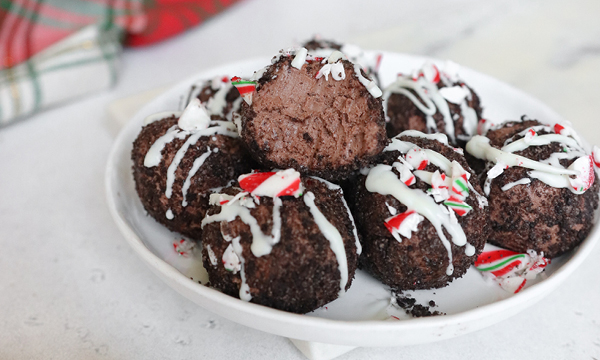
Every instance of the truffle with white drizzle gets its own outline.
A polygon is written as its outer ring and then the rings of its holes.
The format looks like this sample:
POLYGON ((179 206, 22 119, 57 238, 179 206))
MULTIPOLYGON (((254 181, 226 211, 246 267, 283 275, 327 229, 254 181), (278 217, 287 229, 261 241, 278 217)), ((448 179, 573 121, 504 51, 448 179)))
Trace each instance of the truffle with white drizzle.
POLYGON ((387 285, 400 290, 425 289, 443 287, 457 277, 461 277, 476 260, 476 256, 483 248, 487 235, 487 203, 473 173, 463 156, 449 145, 444 134, 426 134, 412 130, 397 135, 384 151, 381 163, 363 171, 355 181, 353 187, 354 195, 351 206, 362 241, 363 251, 360 261, 364 268, 387 285))
POLYGON ((253 157, 266 168, 293 168, 304 174, 317 176, 331 180, 344 178, 373 161, 387 144, 380 89, 362 73, 359 66, 353 64, 338 50, 326 58, 314 57, 303 48, 282 53, 273 59, 273 63, 265 69, 253 88, 248 81, 237 81, 233 84, 240 87, 249 101, 243 102, 241 109, 240 135, 253 157))
POLYGON ((209 189, 224 186, 241 174, 250 171, 254 164, 243 148, 234 124, 228 121, 212 120, 204 105, 195 97, 183 112, 165 112, 149 116, 134 143, 132 151, 133 173, 137 192, 142 203, 149 215, 168 228, 196 240, 201 238, 201 221, 208 207, 209 189))
POLYGON ((556 257, 572 249, 585 239, 591 230, 595 210, 598 205, 598 183, 595 179, 594 159, 584 147, 574 130, 565 124, 544 124, 536 120, 529 120, 524 117, 519 121, 510 121, 494 127, 487 132, 487 137, 475 136, 466 146, 466 151, 475 157, 486 161, 486 169, 481 175, 480 183, 488 197, 490 212, 490 243, 518 252, 534 250, 548 258, 556 257))
POLYGON ((387 87, 384 92, 384 105, 386 109, 386 116, 388 136, 392 137, 405 130, 412 129, 427 133, 435 133, 440 132, 446 134, 453 145, 464 145, 472 136, 477 134, 477 126, 482 114, 482 110, 478 95, 458 77, 458 65, 448 61, 441 71, 434 63, 426 62, 421 69, 416 70, 411 74, 399 74, 395 82, 387 87))
POLYGON ((319 178, 302 177, 293 168, 281 171, 257 172, 239 176, 237 186, 224 188, 219 193, 211 194, 211 206, 203 222, 203 263, 208 272, 211 286, 223 292, 241 299, 283 310, 299 313, 306 313, 326 304, 343 295, 351 285, 357 265, 360 248, 354 224, 346 205, 340 188, 319 178), (215 264, 214 258, 220 259, 215 264))

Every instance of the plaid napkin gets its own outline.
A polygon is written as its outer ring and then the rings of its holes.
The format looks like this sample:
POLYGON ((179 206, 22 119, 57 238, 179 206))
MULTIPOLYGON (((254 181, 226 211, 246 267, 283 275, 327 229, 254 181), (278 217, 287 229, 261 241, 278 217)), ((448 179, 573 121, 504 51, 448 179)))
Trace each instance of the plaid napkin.
POLYGON ((130 46, 141 46, 155 43, 186 30, 223 10, 238 0, 0 0, 0 127, 49 106, 109 87, 114 84, 118 76, 118 60, 123 44, 130 46))

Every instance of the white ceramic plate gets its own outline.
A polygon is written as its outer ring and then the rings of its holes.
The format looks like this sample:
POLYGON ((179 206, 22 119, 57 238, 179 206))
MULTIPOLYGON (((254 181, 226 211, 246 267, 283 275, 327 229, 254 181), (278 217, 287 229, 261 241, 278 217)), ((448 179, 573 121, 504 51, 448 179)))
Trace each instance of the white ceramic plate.
MULTIPOLYGON (((177 291, 206 309, 241 324, 267 332, 296 339, 323 343, 354 346, 398 346, 431 342, 451 338, 484 328, 525 310, 557 287, 581 264, 600 236, 597 222, 588 238, 573 252, 553 261, 540 278, 515 295, 506 292, 493 283, 486 281, 473 267, 461 278, 442 289, 410 292, 417 302, 425 305, 432 299, 438 304, 434 309, 448 315, 423 318, 411 318, 398 311, 394 312, 401 320, 390 320, 390 291, 363 271, 358 271, 352 287, 345 296, 308 315, 297 315, 241 301, 198 283, 206 283, 206 273, 202 267, 200 251, 195 249, 190 256, 184 257, 174 251, 173 242, 182 237, 165 229, 146 214, 135 192, 131 169, 130 154, 133 142, 141 128, 143 120, 147 115, 161 111, 179 109, 190 86, 198 81, 224 75, 237 75, 248 76, 270 62, 266 58, 227 65, 198 74, 172 88, 143 108, 125 127, 116 140, 108 161, 106 173, 106 191, 111 214, 129 244, 160 278, 177 291)), ((483 117, 493 120, 516 119, 524 114, 551 123, 562 120, 553 110, 530 96, 488 76, 463 68, 459 74, 479 95, 485 108, 483 117)), ((409 72, 423 63, 426 58, 384 52, 380 75, 384 86, 392 82, 398 72, 409 72)))

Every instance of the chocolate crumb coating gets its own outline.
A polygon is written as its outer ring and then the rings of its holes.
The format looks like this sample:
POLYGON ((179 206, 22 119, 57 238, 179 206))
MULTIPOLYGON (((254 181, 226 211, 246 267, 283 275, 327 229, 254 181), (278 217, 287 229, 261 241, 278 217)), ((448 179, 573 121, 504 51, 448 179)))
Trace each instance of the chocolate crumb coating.
MULTIPOLYGON (((565 188, 556 188, 530 177, 531 184, 517 185, 505 191, 501 190, 504 185, 529 177, 527 173, 531 170, 515 166, 507 169, 492 181, 489 199, 491 233, 488 241, 492 244, 518 252, 525 252, 530 249, 541 252, 548 258, 557 257, 571 250, 587 237, 593 225, 594 213, 598 206, 598 197, 599 187, 597 179, 585 193, 578 195, 565 188)), ((522 137, 518 133, 532 126, 544 125, 535 120, 508 122, 500 128, 487 132, 491 145, 499 148, 503 146, 506 140, 512 137, 516 140, 522 137)), ((514 153, 537 161, 546 159, 553 153, 561 151, 562 147, 558 142, 542 146, 532 146, 514 153)), ((576 159, 562 159, 560 164, 566 167, 576 159)), ((549 133, 542 130, 537 133, 541 135, 549 133)), ((484 171, 481 181, 486 180, 484 171)), ((493 165, 488 162, 488 169, 493 165)))
POLYGON ((172 195, 170 199, 166 197, 167 171, 177 152, 190 135, 182 139, 175 139, 166 145, 162 151, 162 159, 158 166, 150 167, 144 166, 145 156, 152 145, 173 126, 177 125, 178 119, 173 116, 165 119, 153 122, 143 127, 140 133, 134 142, 132 151, 133 169, 136 190, 143 205, 149 215, 172 231, 178 232, 195 240, 199 240, 201 236, 201 222, 208 208, 208 201, 209 189, 225 186, 240 175, 250 171, 254 163, 245 151, 239 138, 234 138, 224 135, 214 135, 200 137, 196 144, 189 147, 175 173, 172 195), (213 151, 191 179, 191 183, 186 195, 187 206, 182 206, 183 197, 182 188, 195 160, 207 152, 207 147, 213 151), (165 215, 170 208, 174 217, 170 221, 165 215))
MULTIPOLYGON (((444 233, 451 245, 454 269, 453 275, 447 275, 446 270, 449 264, 448 253, 439 237, 435 228, 427 218, 420 222, 417 231, 412 233, 410 238, 403 237, 401 242, 395 239, 384 225, 384 221, 392 216, 387 205, 397 210, 397 214, 407 211, 407 207, 392 196, 368 191, 365 186, 366 176, 362 175, 356 179, 353 187, 355 194, 352 198, 352 210, 361 239, 363 249, 360 259, 360 266, 386 284, 397 290, 409 290, 439 288, 445 286, 454 279, 463 276, 483 249, 489 231, 487 223, 487 206, 480 210, 477 198, 471 189, 465 202, 473 208, 466 216, 456 216, 466 236, 467 242, 476 248, 476 255, 470 256, 465 255, 465 247, 455 245, 450 234, 444 229, 444 233)), ((449 147, 435 140, 403 136, 399 140, 411 142, 422 148, 436 151, 451 161, 456 160, 466 171, 471 173, 470 183, 478 193, 482 194, 481 188, 463 156, 449 147)), ((383 164, 391 165, 401 155, 397 150, 383 153, 383 164)), ((410 188, 425 192, 432 187, 418 178, 410 188)), ((423 170, 433 172, 440 169, 430 162, 423 170)))
MULTIPOLYGON (((295 313, 306 313, 316 309, 336 299, 340 291, 340 283, 341 279, 337 259, 328 240, 321 232, 302 196, 298 198, 283 196, 281 209, 281 241, 272 247, 271 254, 255 257, 250 249, 253 239, 250 227, 238 217, 230 222, 224 221, 205 224, 202 240, 203 248, 202 253, 204 266, 208 272, 211 286, 231 296, 238 297, 242 283, 241 273, 227 271, 221 261, 224 253, 231 242, 226 240, 240 237, 245 278, 250 289, 251 302, 295 313), (208 248, 211 252, 217 264, 212 263, 208 248)), ((309 191, 315 194, 315 204, 325 217, 339 232, 343 239, 348 267, 348 279, 345 289, 350 288, 358 262, 353 226, 347 210, 343 203, 341 190, 330 189, 326 184, 316 179, 303 177, 302 181, 305 187, 304 197, 309 191)), ((256 220, 265 234, 270 234, 273 227, 273 199, 269 197, 260 197, 260 204, 249 211, 256 220)), ((222 192, 233 196, 242 190, 234 187, 224 188, 222 192)), ((209 215, 221 212, 220 207, 214 205, 208 210, 209 215)))
POLYGON ((301 70, 291 67, 292 57, 282 56, 279 60, 270 66, 259 80, 257 91, 253 94, 252 105, 242 103, 241 136, 253 157, 265 167, 276 168, 293 168, 302 173, 333 180, 344 178, 373 161, 388 143, 385 131, 385 124, 381 99, 373 97, 359 81, 354 72, 354 65, 346 60, 342 60, 346 76, 345 80, 337 81, 330 76, 328 81, 323 77, 319 79, 314 78, 324 65, 316 61, 311 61, 303 65, 301 70))
MULTIPOLYGON (((427 133, 433 133, 427 126, 426 116, 409 98, 402 94, 391 93, 387 101, 387 116, 389 121, 386 124, 387 133, 390 138, 406 130, 415 130, 427 133)), ((463 117, 460 105, 449 102, 447 102, 454 125, 454 135, 456 139, 454 145, 464 147, 466 141, 460 139, 468 136, 463 127, 463 117)), ((468 106, 474 109, 477 115, 478 122, 482 117, 482 109, 478 95, 471 88, 467 86, 471 94, 471 99, 467 101, 468 106)), ((437 128, 437 132, 446 133, 444 117, 438 109, 433 116, 437 128)), ((439 89, 447 87, 441 80, 437 85, 439 89)), ((419 100, 419 96, 411 89, 405 89, 410 92, 419 100)), ((462 83, 455 82, 451 86, 460 86, 462 83)))

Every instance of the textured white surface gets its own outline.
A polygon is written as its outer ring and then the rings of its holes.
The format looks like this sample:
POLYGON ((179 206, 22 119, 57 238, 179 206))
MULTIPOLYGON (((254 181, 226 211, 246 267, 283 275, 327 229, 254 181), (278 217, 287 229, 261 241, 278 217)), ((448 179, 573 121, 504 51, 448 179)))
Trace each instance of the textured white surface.
MULTIPOLYGON (((171 290, 152 274, 125 243, 109 216, 104 199, 103 175, 106 158, 115 134, 105 109, 112 100, 179 81, 202 69, 248 57, 267 56, 294 41, 319 33, 370 48, 413 53, 451 59, 519 87, 549 104, 568 120, 592 143, 600 143, 600 129, 594 120, 599 109, 596 88, 600 82, 600 24, 597 20, 600 3, 589 1, 484 1, 374 2, 342 1, 293 3, 268 0, 247 1, 186 34, 152 47, 124 51, 122 78, 114 89, 47 112, 0 130, 0 299, 0 359, 130 359, 181 358, 303 359, 303 355, 286 339, 245 328, 209 313, 171 290)), ((359 348, 338 359, 479 359, 483 353, 487 359, 527 358, 532 359, 600 359, 600 288, 597 283, 599 247, 565 284, 528 311, 485 330, 448 341, 404 348, 359 348)))

